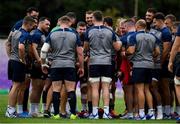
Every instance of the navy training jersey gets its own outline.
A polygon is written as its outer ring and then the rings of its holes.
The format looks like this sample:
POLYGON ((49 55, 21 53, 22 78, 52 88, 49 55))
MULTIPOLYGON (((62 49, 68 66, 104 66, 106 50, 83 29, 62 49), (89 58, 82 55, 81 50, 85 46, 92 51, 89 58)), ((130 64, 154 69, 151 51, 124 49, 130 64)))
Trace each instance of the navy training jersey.
POLYGON ((11 31, 14 32, 15 30, 19 30, 21 27, 23 23, 23 19, 22 19, 18 21, 17 21, 13 27, 12 27, 11 31))
POLYGON ((180 26, 179 24, 178 29, 176 35, 176 36, 180 36, 180 26))
POLYGON ((156 69, 160 69, 161 67, 161 57, 163 49, 163 43, 166 42, 172 42, 172 36, 170 30, 166 27, 165 27, 161 29, 151 29, 150 32, 151 33, 155 35, 160 41, 159 48, 160 46, 160 54, 155 62, 155 67, 156 69))
POLYGON ((40 52, 43 45, 46 39, 45 35, 41 30, 37 29, 36 29, 32 31, 31 30, 30 36, 31 34, 31 39, 32 43, 34 43, 38 45, 37 48, 37 50, 40 56, 40 52))
POLYGON ((52 51, 51 50, 52 59, 53 59, 52 63, 51 68, 58 68, 71 67, 75 68, 75 63, 76 59, 75 58, 76 48, 77 46, 81 46, 81 42, 79 36, 76 32, 76 31, 70 28, 66 28, 64 29, 60 28, 60 29, 54 31, 49 34, 45 42, 49 44, 52 51))
POLYGON ((90 65, 111 65, 112 58, 111 54, 112 55, 113 42, 116 42, 117 40, 117 38, 115 32, 108 28, 104 26, 93 26, 87 30, 86 33, 85 38, 85 42, 88 42, 90 47, 90 65))

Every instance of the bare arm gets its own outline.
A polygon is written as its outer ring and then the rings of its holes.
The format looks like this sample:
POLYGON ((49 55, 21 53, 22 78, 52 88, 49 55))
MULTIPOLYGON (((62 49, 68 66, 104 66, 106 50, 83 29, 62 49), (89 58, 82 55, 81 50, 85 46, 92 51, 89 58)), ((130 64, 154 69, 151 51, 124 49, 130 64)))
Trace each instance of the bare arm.
POLYGON ((32 47, 33 53, 38 63, 42 62, 41 61, 41 59, 38 53, 37 49, 38 45, 36 43, 32 43, 32 47))
POLYGON ((175 39, 175 41, 173 45, 170 53, 170 57, 169 62, 173 63, 174 60, 177 53, 180 48, 180 36, 177 36, 175 39))
POLYGON ((175 41, 173 45, 170 53, 170 57, 168 66, 168 70, 171 72, 173 72, 173 64, 175 57, 177 53, 178 51, 179 53, 180 47, 180 37, 178 36, 176 36, 175 41))
POLYGON ((88 42, 84 42, 84 46, 83 47, 85 51, 88 51, 89 49, 89 43, 88 42))
POLYGON ((122 43, 119 41, 115 41, 117 42, 113 42, 113 46, 116 51, 119 51, 121 49, 122 43))
POLYGON ((163 49, 161 59, 161 63, 162 65, 168 56, 170 52, 171 48, 171 43, 169 42, 164 42, 163 45, 163 49))
POLYGON ((84 61, 83 48, 81 47, 76 47, 77 54, 79 63, 79 70, 80 76, 81 78, 84 74, 84 61))
POLYGON ((22 63, 26 63, 25 60, 25 48, 24 44, 20 43, 19 44, 19 48, 18 51, 19 49, 18 53, 19 51, 19 56, 20 60, 22 63))
POLYGON ((5 43, 6 52, 8 56, 9 57, 10 57, 11 51, 11 39, 13 31, 12 33, 11 31, 6 42, 5 43))
POLYGON ((153 53, 153 57, 156 58, 157 58, 160 53, 160 49, 159 46, 156 46, 153 53))
POLYGON ((126 49, 126 54, 129 55, 131 55, 135 53, 135 46, 129 46, 127 50, 126 49))

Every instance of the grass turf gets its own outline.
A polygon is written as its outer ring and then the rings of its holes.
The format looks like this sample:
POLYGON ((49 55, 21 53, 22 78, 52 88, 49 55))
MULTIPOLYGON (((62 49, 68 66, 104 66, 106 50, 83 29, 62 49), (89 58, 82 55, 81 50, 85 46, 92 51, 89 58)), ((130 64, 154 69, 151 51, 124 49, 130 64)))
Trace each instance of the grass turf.
MULTIPOLYGON (((7 98, 8 96, 4 94, 5 95, 0 95, 0 123, 110 123, 108 124, 113 123, 175 123, 175 120, 149 120, 143 121, 127 120, 117 119, 107 120, 101 119, 97 120, 81 119, 72 120, 68 119, 61 119, 57 120, 44 118, 18 118, 10 119, 12 118, 7 118, 4 116, 7 104, 7 98)), ((116 103, 115 109, 118 114, 123 112, 124 110, 124 103, 122 99, 117 99, 115 105, 116 103)), ((80 109, 80 99, 78 99, 78 106, 80 109)), ((101 107, 102 105, 102 101, 100 105, 101 107)))

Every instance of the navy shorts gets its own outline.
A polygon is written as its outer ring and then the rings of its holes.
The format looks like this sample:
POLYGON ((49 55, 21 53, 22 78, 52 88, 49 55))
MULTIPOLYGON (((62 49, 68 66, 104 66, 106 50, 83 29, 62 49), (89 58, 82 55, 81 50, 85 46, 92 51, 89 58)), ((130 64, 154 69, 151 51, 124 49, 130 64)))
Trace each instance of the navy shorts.
POLYGON ((72 81, 76 81, 76 72, 75 68, 67 67, 65 68, 51 68, 50 75, 50 79, 53 81, 65 81, 63 80, 72 81))
POLYGON ((132 72, 132 76, 131 81, 132 79, 132 83, 151 83, 152 81, 152 69, 144 68, 133 68, 132 72))
POLYGON ((14 60, 9 60, 8 63, 8 79, 13 81, 14 82, 24 82, 25 80, 26 69, 25 68, 25 64, 22 63, 14 60))
POLYGON ((176 55, 174 62, 173 66, 174 64, 173 68, 173 71, 175 76, 180 77, 180 53, 179 51, 176 55))
POLYGON ((47 74, 45 74, 42 72, 41 65, 37 63, 34 62, 32 65, 31 74, 31 78, 38 79, 46 80, 45 79, 47 78, 47 74))
POLYGON ((158 81, 160 80, 160 77, 161 69, 152 69, 152 79, 158 81))
POLYGON ((106 77, 110 77, 111 79, 112 75, 112 66, 110 65, 90 65, 89 68, 89 77, 93 78, 94 77, 103 77, 101 76, 106 77))

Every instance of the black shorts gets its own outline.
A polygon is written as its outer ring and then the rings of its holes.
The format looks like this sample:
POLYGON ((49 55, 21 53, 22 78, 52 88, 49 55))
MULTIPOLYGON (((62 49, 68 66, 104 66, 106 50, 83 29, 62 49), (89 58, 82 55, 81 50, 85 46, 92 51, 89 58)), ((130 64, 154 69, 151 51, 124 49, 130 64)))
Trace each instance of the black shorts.
POLYGON ((144 68, 133 68, 132 72, 132 76, 131 80, 133 80, 130 82, 135 83, 151 83, 152 81, 152 69, 144 68))
POLYGON ((38 79, 46 80, 45 79, 47 78, 47 74, 45 74, 42 72, 41 65, 37 63, 34 62, 32 65, 31 74, 31 78, 38 79))
POLYGON ((173 68, 173 72, 175 76, 180 77, 180 53, 179 51, 176 55, 174 62, 174 63, 173 66, 174 64, 173 68))
POLYGON ((110 77, 111 79, 112 75, 112 65, 90 65, 89 68, 89 77, 93 78, 94 77, 103 77, 101 76, 106 77, 110 77))
POLYGON ((160 77, 161 69, 153 69, 152 72, 152 80, 159 81, 160 79, 160 77))
POLYGON ((74 81, 75 83, 76 79, 76 72, 75 68, 67 67, 65 68, 51 68, 50 79, 53 81, 64 81, 65 80, 70 81, 74 81))
POLYGON ((14 82, 24 82, 25 80, 25 76, 26 72, 25 65, 23 63, 13 60, 9 60, 8 63, 8 79, 13 81, 14 82))

